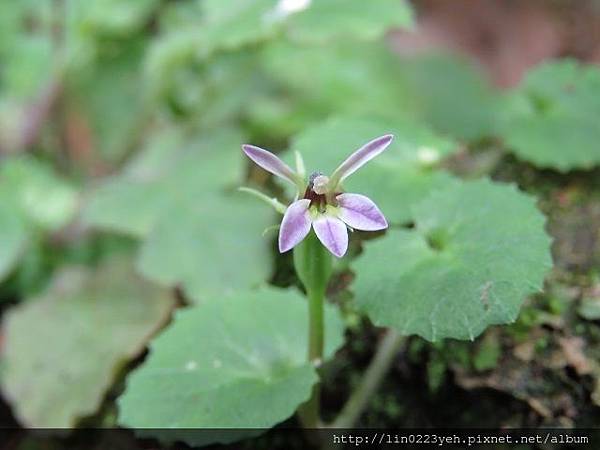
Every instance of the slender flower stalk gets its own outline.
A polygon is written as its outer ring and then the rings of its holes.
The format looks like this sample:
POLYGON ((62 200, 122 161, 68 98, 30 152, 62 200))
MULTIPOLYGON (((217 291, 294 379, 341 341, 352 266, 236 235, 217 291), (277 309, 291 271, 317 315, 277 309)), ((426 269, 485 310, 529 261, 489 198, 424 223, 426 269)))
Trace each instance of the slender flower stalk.
MULTIPOLYGON (((297 275, 305 287, 308 299, 308 320, 309 324, 308 337, 307 360, 317 368, 321 365, 324 349, 324 308, 325 296, 332 270, 332 257, 320 243, 314 234, 310 235, 294 249, 294 264, 297 275)), ((298 411, 303 424, 307 428, 314 428, 320 426, 320 385, 316 384, 313 389, 311 397, 298 411)))
MULTIPOLYGON (((330 177, 318 172, 313 172, 307 182, 304 178, 304 167, 301 157, 297 156, 298 171, 295 171, 271 152, 252 145, 243 145, 242 149, 249 158, 262 168, 297 187, 297 196, 304 192, 302 198, 298 198, 287 207, 282 220, 278 239, 279 251, 283 253, 289 251, 305 239, 312 229, 321 243, 337 258, 344 256, 348 247, 348 228, 366 231, 374 231, 386 229, 388 225, 382 213, 372 200, 363 195, 343 192, 341 185, 343 181, 372 159, 382 153, 391 143, 393 136, 388 134, 372 140, 357 150, 341 163, 330 177)), ((274 205, 274 200, 270 199, 270 203, 274 205)))

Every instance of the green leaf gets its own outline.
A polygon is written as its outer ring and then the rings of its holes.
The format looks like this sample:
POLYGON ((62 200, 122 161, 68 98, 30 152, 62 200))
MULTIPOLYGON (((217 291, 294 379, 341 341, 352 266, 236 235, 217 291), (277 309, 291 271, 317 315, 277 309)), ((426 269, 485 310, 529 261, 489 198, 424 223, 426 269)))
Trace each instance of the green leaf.
POLYGON ((252 100, 265 84, 264 78, 257 67, 258 63, 254 49, 246 48, 242 50, 218 53, 213 53, 213 49, 207 48, 207 42, 202 30, 195 24, 161 34, 153 43, 146 57, 145 68, 146 83, 151 97, 159 106, 167 106, 170 113, 180 118, 184 116, 194 116, 194 125, 199 125, 207 129, 215 128, 232 119, 238 119, 241 112, 252 104, 252 100))
POLYGON ((203 6, 204 0, 191 0, 193 1, 179 2, 170 2, 166 4, 162 4, 160 13, 157 18, 158 24, 160 30, 174 30, 189 27, 197 27, 198 20, 202 16, 204 5, 203 6))
POLYGON ((306 3, 272 0, 205 0, 202 32, 205 37, 205 45, 212 49, 236 49, 242 46, 262 42, 275 37, 282 32, 295 41, 319 43, 336 38, 344 38, 374 40, 379 38, 391 28, 408 27, 413 24, 413 13, 407 2, 395 0, 373 0, 367 3, 360 0, 307 1, 306 3))
POLYGON ((469 141, 483 138, 494 134, 498 117, 499 97, 482 73, 467 61, 452 55, 431 54, 404 59, 400 69, 408 89, 412 92, 415 99, 413 103, 416 116, 426 120, 438 130, 454 137, 469 141))
POLYGON ((2 89, 1 95, 13 97, 20 100, 30 101, 39 93, 53 71, 52 50, 52 42, 49 36, 39 35, 29 35, 23 34, 7 51, 5 57, 2 58, 3 69, 0 78, 2 89))
POLYGON ((235 49, 245 45, 257 43, 274 36, 281 24, 273 15, 278 0, 204 0, 203 5, 205 13, 203 31, 208 47, 222 49, 235 49))
POLYGON ((2 69, 0 73, 0 97, 9 97, 22 101, 28 101, 37 94, 52 71, 54 65, 51 34, 52 30, 52 5, 29 0, 24 0, 17 2, 2 2, 0 9, 0 58, 2 62, 2 69))
POLYGON ((426 121, 436 129, 451 136, 465 140, 474 140, 495 134, 498 119, 499 97, 482 74, 465 60, 450 55, 430 55, 401 58, 381 42, 346 41, 323 45, 308 46, 282 41, 265 46, 262 56, 265 71, 280 83, 285 106, 294 100, 291 117, 306 115, 305 122, 318 121, 331 114, 357 113, 383 115, 396 119, 410 118, 414 120, 426 121))
POLYGON ((448 186, 456 182, 449 174, 434 169, 431 164, 431 160, 440 160, 457 148, 454 143, 437 135, 423 125, 405 120, 394 120, 354 117, 338 117, 307 129, 293 139, 292 149, 302 153, 308 174, 317 170, 330 175, 340 163, 354 151, 369 141, 384 134, 392 133, 396 136, 390 147, 381 155, 371 161, 345 182, 345 191, 363 194, 375 201, 389 221, 397 223, 409 222, 413 217, 411 209, 413 205, 428 195, 431 190, 448 186))
POLYGON ((326 46, 304 46, 283 41, 274 43, 266 47, 262 54, 262 61, 266 72, 278 82, 285 93, 284 105, 290 103, 290 96, 294 102, 291 113, 297 115, 306 115, 305 122, 318 121, 333 113, 337 114, 352 113, 386 115, 395 118, 407 117, 415 109, 413 104, 414 98, 404 78, 398 56, 381 43, 359 42, 336 42, 326 46))
MULTIPOLYGON (((202 36, 200 31, 195 27, 186 26, 181 29, 170 30, 159 35, 150 45, 144 61, 145 69, 145 80, 150 96, 162 101, 180 93, 176 89, 179 84, 185 84, 191 76, 195 75, 195 67, 198 63, 198 49, 202 47, 202 36)), ((199 102, 203 95, 203 90, 201 86, 190 85, 188 94, 192 99, 193 104, 197 97, 199 102)), ((178 103, 185 105, 191 101, 183 96, 175 99, 178 103)))
MULTIPOLYGON (((73 69, 91 69, 100 73, 104 71, 102 64, 98 64, 98 57, 117 56, 121 54, 136 41, 136 37, 141 37, 145 27, 149 28, 154 25, 152 21, 153 15, 161 4, 160 0, 121 1, 117 0, 64 0, 60 17, 64 37, 60 55, 68 67, 67 77, 73 69)), ((118 88, 128 79, 127 75, 117 75, 113 78, 118 88)), ((92 98, 96 94, 91 89, 92 98)))
POLYGON ((138 266, 142 273, 154 280, 171 285, 180 284, 194 301, 210 296, 225 294, 263 282, 271 273, 271 256, 267 239, 262 236, 264 229, 273 224, 271 211, 243 194, 225 195, 226 189, 235 187, 240 181, 243 161, 240 148, 243 139, 237 131, 224 128, 216 133, 186 136, 173 131, 156 137, 146 151, 128 165, 123 174, 109 181, 91 197, 84 214, 86 222, 96 227, 124 232, 145 239, 139 257, 138 266))
POLYGON ((148 22, 152 14, 160 4, 160 0, 137 0, 133 1, 111 0, 67 0, 67 7, 69 23, 74 32, 82 36, 128 36, 137 31, 148 22))
POLYGON ((517 191, 515 187, 495 184, 485 180, 457 184, 442 191, 437 191, 415 206, 415 230, 389 230, 385 237, 367 246, 366 250, 356 261, 353 267, 357 275, 355 289, 357 305, 366 312, 376 325, 391 327, 406 335, 416 334, 432 341, 445 338, 472 339, 490 325, 514 322, 525 296, 542 288, 545 273, 551 267, 550 240, 544 230, 544 216, 537 210, 533 199, 517 191))
POLYGON ((114 231, 138 237, 144 237, 150 232, 155 223, 157 218, 169 203, 169 199, 165 197, 160 183, 129 180, 119 176, 100 186, 92 193, 84 212, 84 220, 95 227, 100 229, 114 231))
POLYGON ((331 0, 325 1, 313 0, 306 9, 290 16, 287 33, 292 40, 307 42, 320 42, 336 38, 346 38, 372 40, 380 38, 391 28, 407 28, 413 25, 413 12, 408 2, 395 0, 372 0, 368 2, 361 0, 331 0))
MULTIPOLYGON (((307 360, 308 321, 306 300, 295 291, 264 288, 258 291, 242 292, 224 301, 218 299, 178 312, 172 325, 151 344, 151 352, 146 362, 129 377, 125 394, 119 398, 120 423, 128 427, 161 429, 166 428, 186 429, 197 428, 268 428, 288 418, 310 395, 312 387, 318 380, 316 370, 307 360)), ((343 342, 343 324, 335 307, 326 306, 326 354, 329 358, 343 342)), ((192 445, 231 441, 231 434, 204 434, 181 431, 171 431, 164 437, 183 439, 192 445)), ((161 432, 155 430, 144 433, 156 435, 161 432)))
POLYGON ((0 170, 0 198, 15 205, 24 219, 34 225, 46 230, 56 230, 67 224, 73 217, 77 208, 78 194, 71 184, 56 175, 49 166, 28 156, 19 156, 5 159, 0 170))
POLYGON ((188 202, 192 207, 209 194, 213 195, 228 187, 232 187, 241 180, 242 161, 238 149, 243 140, 239 132, 232 129, 223 128, 219 132, 188 135, 177 129, 169 129, 156 133, 149 138, 143 151, 132 160, 120 175, 109 179, 91 194, 84 210, 84 221, 99 228, 118 231, 140 237, 146 237, 161 218, 169 215, 169 205, 175 202, 181 205, 180 214, 186 215, 188 202))
POLYGON ((96 58, 80 66, 72 65, 66 77, 66 86, 70 113, 76 117, 90 133, 90 147, 104 159, 113 163, 123 160, 123 156, 137 143, 139 129, 147 118, 143 96, 144 91, 140 88, 143 72, 140 68, 146 45, 142 39, 133 39, 119 45, 117 50, 98 52, 96 58))
POLYGON ((273 223, 271 211, 256 201, 240 193, 233 196, 217 196, 187 203, 172 202, 160 221, 143 244, 138 263, 139 270, 149 278, 168 285, 181 284, 187 294, 195 301, 201 301, 211 297, 224 295, 259 284, 268 278, 271 272, 271 256, 267 237, 263 237, 263 231, 273 223))
POLYGON ((0 210, 0 281, 7 277, 14 268, 18 262, 27 244, 28 230, 21 217, 13 208, 6 204, 1 204, 0 210))
POLYGON ((44 294, 10 310, 4 320, 3 371, 1 382, 3 394, 12 405, 17 418, 24 426, 42 428, 73 427, 79 420, 96 412, 119 370, 142 351, 146 342, 166 320, 175 302, 168 293, 136 277, 128 264, 113 261, 94 273, 82 268, 64 269, 44 294))
POLYGON ((43 92, 54 72, 56 60, 53 56, 51 35, 52 25, 52 6, 49 2, 43 3, 28 0, 24 0, 17 2, 1 2, 0 11, 0 145, 6 151, 17 148, 22 143, 23 125, 29 103, 33 103, 43 92))
POLYGON ((600 163, 600 130, 597 119, 600 115, 600 99, 597 94, 600 89, 600 70, 595 66, 585 66, 571 60, 564 60, 541 65, 531 71, 510 99, 510 107, 501 132, 507 146, 520 158, 540 167, 566 171, 574 169, 588 169, 600 163))
POLYGON ((26 251, 36 233, 55 231, 68 224, 73 218, 76 211, 78 199, 78 193, 72 185, 55 174, 47 165, 28 156, 7 157, 0 167, 0 281, 6 278, 19 262, 26 251))

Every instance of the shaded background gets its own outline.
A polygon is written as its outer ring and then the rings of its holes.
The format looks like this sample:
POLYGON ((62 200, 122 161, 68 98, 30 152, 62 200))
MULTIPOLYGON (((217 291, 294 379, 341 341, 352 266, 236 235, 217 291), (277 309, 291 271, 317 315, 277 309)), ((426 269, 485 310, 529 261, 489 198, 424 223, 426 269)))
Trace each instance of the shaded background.
MULTIPOLYGON (((598 425, 600 397, 598 357, 600 353, 600 243, 599 160, 571 170, 534 162, 506 143, 504 127, 529 72, 542 62, 568 57, 590 64, 600 63, 600 1, 414 0, 402 15, 355 26, 332 15, 323 17, 324 27, 297 27, 285 38, 252 22, 252 16, 207 26, 204 2, 179 0, 107 1, 2 1, 0 12, 0 255, 3 363, 11 377, 2 379, 2 426, 42 426, 52 422, 61 395, 72 396, 73 407, 60 408, 67 425, 114 425, 116 418, 115 400, 130 369, 143 359, 146 342, 167 323, 173 309, 230 286, 240 286, 266 278, 278 286, 295 284, 289 259, 260 244, 246 244, 273 219, 265 215, 248 224, 211 208, 189 212, 193 203, 212 204, 201 195, 216 187, 229 192, 246 180, 281 193, 262 171, 248 168, 238 152, 240 142, 250 141, 268 148, 285 149, 295 134, 337 113, 381 113, 414 120, 452 142, 455 149, 440 168, 466 178, 488 175, 497 180, 516 182, 522 190, 537 196, 553 239, 554 270, 547 277, 546 292, 528 299, 516 324, 491 328, 474 342, 448 341, 434 344, 410 337, 382 388, 359 423, 363 426, 462 426, 589 427, 598 425), (225 280, 210 271, 211 258, 230 265, 231 255, 188 256, 177 251, 182 247, 205 251, 194 239, 206 232, 196 215, 213 214, 232 230, 248 226, 237 238, 257 260, 236 262, 241 268, 225 280), (130 300, 89 309, 89 298, 104 298, 108 289, 110 298, 130 300), (95 368, 94 348, 112 362, 107 367, 95 368), (87 374, 83 392, 72 392, 81 370, 87 374), (132 332, 131 322, 117 323, 120 316, 139 318, 132 332), (40 340, 58 346, 39 349, 40 340), (410 31, 411 9, 417 22, 410 31), (216 147, 228 150, 209 157, 216 147)), ((327 372, 324 391, 325 418, 332 418, 371 358, 381 331, 357 318, 349 333, 351 339, 327 372)), ((85 444, 85 438, 37 440, 15 432, 6 448, 36 445, 51 449, 85 444)), ((331 300, 343 303, 352 274, 341 269, 330 290, 331 300)), ((125 432, 118 437, 125 446, 148 445, 125 432)), ((218 19, 218 2, 209 3, 218 19)))

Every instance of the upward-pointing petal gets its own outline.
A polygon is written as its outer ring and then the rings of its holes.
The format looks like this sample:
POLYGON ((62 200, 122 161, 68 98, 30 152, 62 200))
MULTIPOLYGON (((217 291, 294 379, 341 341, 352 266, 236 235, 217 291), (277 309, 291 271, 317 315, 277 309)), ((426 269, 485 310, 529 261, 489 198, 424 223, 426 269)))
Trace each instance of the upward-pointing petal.
POLYGON ((337 257, 341 257, 346 253, 348 246, 348 232, 345 224, 339 218, 326 215, 322 215, 313 221, 313 227, 318 238, 321 242, 331 253, 337 257))
POLYGON ((333 189, 346 178, 372 159, 384 151, 389 145, 393 139, 393 135, 388 134, 377 138, 369 142, 350 155, 334 172, 331 177, 331 185, 333 189))
POLYGON ((298 176, 292 169, 274 154, 262 148, 246 144, 241 146, 245 154, 258 165, 269 172, 298 186, 298 176))
POLYGON ((308 208, 310 204, 310 199, 302 199, 296 201, 289 206, 284 215, 281 225, 279 235, 279 251, 283 253, 288 251, 294 247, 305 238, 310 231, 311 225, 311 217, 308 208))

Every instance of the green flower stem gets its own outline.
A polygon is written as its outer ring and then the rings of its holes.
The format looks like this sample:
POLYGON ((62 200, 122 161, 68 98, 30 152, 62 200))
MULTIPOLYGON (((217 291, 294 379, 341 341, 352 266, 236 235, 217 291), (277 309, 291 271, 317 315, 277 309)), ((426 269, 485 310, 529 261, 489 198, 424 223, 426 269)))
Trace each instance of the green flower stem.
POLYGON ((324 342, 324 293, 312 291, 313 292, 308 292, 309 308, 309 332, 308 355, 308 360, 317 365, 319 365, 323 356, 324 342))
MULTIPOLYGON (((294 250, 294 262, 296 273, 306 289, 308 300, 309 326, 308 341, 308 360, 318 368, 323 358, 324 340, 324 301, 327 287, 332 271, 332 257, 319 241, 312 231, 294 250)), ((308 428, 314 428, 320 426, 320 388, 317 384, 313 390, 311 397, 299 410, 299 414, 304 426, 308 428)))
POLYGON ((404 341, 403 337, 394 330, 389 329, 381 342, 375 355, 356 390, 354 391, 338 416, 331 426, 335 428, 352 428, 366 407, 388 372, 398 352, 404 341))

